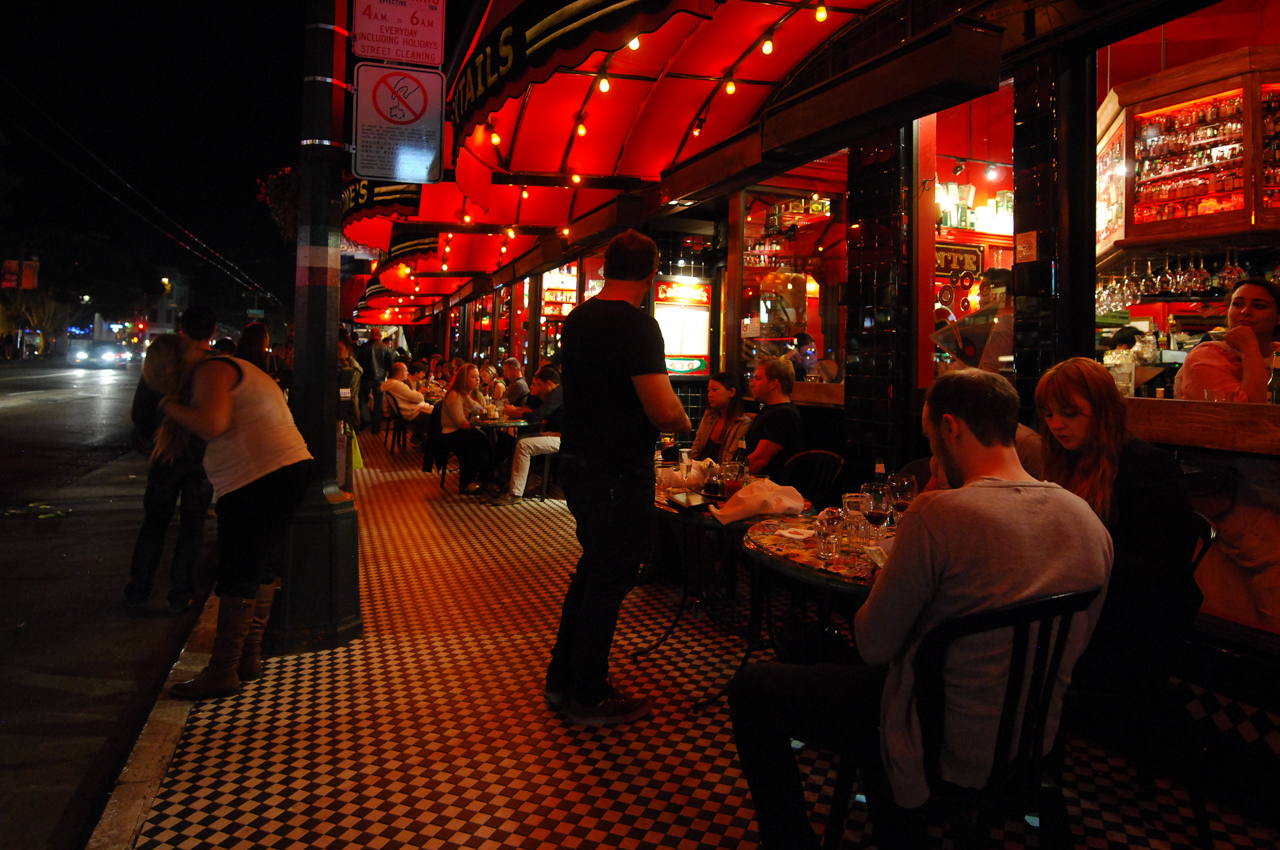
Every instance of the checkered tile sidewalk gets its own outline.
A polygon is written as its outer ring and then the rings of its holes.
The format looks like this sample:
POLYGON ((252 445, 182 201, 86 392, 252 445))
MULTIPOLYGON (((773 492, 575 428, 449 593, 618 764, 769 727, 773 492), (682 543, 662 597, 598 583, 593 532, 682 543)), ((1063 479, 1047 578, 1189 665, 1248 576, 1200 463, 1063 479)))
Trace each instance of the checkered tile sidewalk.
MULTIPOLYGON (((737 764, 724 700, 697 713, 690 702, 726 680, 740 657, 740 643, 703 619, 685 620, 662 648, 634 662, 626 651, 649 644, 670 621, 678 591, 662 585, 641 585, 626 599, 615 643, 614 675, 627 689, 653 697, 652 715, 633 724, 599 730, 571 726, 542 701, 542 677, 557 623, 559 604, 577 555, 572 519, 561 501, 528 501, 512 508, 489 508, 478 498, 440 491, 439 476, 420 473, 416 451, 387 456, 378 437, 361 440, 366 468, 357 473, 365 637, 341 649, 268 660, 265 676, 233 698, 197 704, 136 846, 147 850, 280 847, 353 848, 688 848, 757 846, 751 802, 737 764)), ((1070 750, 1065 784, 1079 847, 1189 847, 1190 811, 1184 789, 1160 785, 1154 799, 1143 799, 1130 766, 1100 750, 1080 744, 1070 750)), ((1275 848, 1277 836, 1209 804, 1218 847, 1275 848)), ((826 753, 798 750, 818 830, 822 827, 834 783, 826 753)), ((863 828, 863 813, 854 808, 845 840, 851 847, 863 828)), ((1021 826, 1009 824, 1002 847, 1025 847, 1021 826)))

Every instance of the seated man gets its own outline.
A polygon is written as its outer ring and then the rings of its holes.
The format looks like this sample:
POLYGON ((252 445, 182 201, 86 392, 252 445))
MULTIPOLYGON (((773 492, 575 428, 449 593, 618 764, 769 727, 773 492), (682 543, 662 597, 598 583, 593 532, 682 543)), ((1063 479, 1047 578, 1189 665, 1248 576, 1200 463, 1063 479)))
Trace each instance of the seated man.
POLYGON ((396 362, 392 366, 388 377, 380 387, 387 406, 394 404, 411 429, 416 433, 425 434, 433 406, 425 401, 423 395, 409 386, 409 368, 404 362, 396 362))
MULTIPOLYGON (((975 370, 940 375, 928 394, 923 414, 924 431, 952 489, 920 494, 903 516, 891 555, 854 620, 855 647, 866 666, 757 664, 746 667, 730 682, 729 697, 735 739, 756 810, 763 848, 817 848, 819 844, 808 823, 800 774, 790 745, 793 738, 849 756, 860 769, 877 846, 882 850, 924 847, 923 822, 917 810, 928 798, 913 691, 913 662, 920 640, 936 625, 954 617, 1057 594, 1106 587, 1113 549, 1107 530, 1085 501, 1054 484, 1036 481, 1024 471, 1014 448, 1019 398, 1004 378, 975 370)), ((1008 632, 999 632, 958 643, 949 654, 942 778, 963 787, 983 787, 988 777, 1009 659, 1008 632)), ((1053 744, 1064 686, 1096 623, 1105 595, 1100 594, 1071 629, 1045 736, 1046 750, 1053 744)))
POLYGON ((516 406, 523 406, 529 393, 529 387, 523 376, 520 361, 514 357, 508 357, 502 363, 502 376, 506 386, 505 401, 507 405, 516 406))
POLYGON ((536 401, 538 405, 531 407, 504 406, 503 414, 506 418, 523 419, 540 428, 542 432, 526 434, 518 438, 514 447, 509 487, 507 492, 492 501, 490 506, 511 506, 521 501, 527 479, 532 457, 560 451, 560 426, 563 415, 563 392, 560 386, 560 374, 553 366, 543 366, 535 375, 530 394, 530 401, 536 401))
POLYGON ((790 361, 782 358, 768 358, 759 363, 750 382, 752 397, 763 406, 750 425, 744 437, 745 447, 749 457, 750 473, 755 476, 767 476, 776 483, 783 483, 786 462, 804 447, 803 423, 798 409, 790 400, 790 394, 794 388, 794 371, 790 361))

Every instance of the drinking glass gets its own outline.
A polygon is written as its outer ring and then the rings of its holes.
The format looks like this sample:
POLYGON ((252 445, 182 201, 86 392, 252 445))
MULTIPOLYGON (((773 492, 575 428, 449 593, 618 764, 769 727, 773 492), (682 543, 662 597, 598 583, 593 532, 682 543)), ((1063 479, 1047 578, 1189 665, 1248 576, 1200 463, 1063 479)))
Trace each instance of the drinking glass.
POLYGON ((887 480, 892 500, 895 525, 900 522, 902 514, 906 511, 917 492, 917 484, 914 476, 908 475, 891 475, 887 480))
POLYGON ((842 503, 846 525, 846 534, 852 546, 865 546, 869 541, 870 526, 864 515, 865 497, 860 493, 845 493, 842 498, 842 503))
POLYGON ((865 504, 864 515, 874 528, 874 540, 883 539, 883 527, 889 520, 892 510, 892 497, 887 483, 869 483, 862 486, 861 493, 868 498, 865 504))
POLYGON ((742 464, 735 462, 727 462, 722 466, 723 488, 723 495, 727 497, 731 497, 743 487, 742 474, 742 464))
POLYGON ((824 560, 833 560, 841 555, 842 547, 841 542, 845 524, 843 512, 837 509, 827 509, 820 514, 815 523, 818 539, 819 557, 824 560))

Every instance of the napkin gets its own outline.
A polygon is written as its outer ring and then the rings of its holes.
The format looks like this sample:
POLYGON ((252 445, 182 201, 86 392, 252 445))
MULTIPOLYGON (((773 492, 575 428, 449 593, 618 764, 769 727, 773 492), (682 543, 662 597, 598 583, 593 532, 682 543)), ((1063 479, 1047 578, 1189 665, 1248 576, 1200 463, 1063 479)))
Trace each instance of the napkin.
POLYGON ((744 487, 736 493, 721 506, 711 506, 710 511, 722 524, 726 524, 762 514, 798 515, 802 513, 804 501, 798 490, 789 486, 782 486, 767 480, 756 480, 744 487))

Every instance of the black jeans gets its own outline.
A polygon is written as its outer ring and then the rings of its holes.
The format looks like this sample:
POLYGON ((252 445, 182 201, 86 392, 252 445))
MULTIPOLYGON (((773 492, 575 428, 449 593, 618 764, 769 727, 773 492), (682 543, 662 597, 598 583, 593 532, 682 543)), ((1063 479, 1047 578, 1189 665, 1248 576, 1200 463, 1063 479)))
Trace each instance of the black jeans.
POLYGON ((653 476, 638 477, 589 471, 575 458, 562 457, 561 478, 568 506, 576 521, 576 534, 583 552, 564 598, 558 634, 547 673, 547 688, 562 692, 583 705, 594 706, 608 695, 609 653, 622 601, 634 585, 649 548, 650 514, 653 509, 653 476))
POLYGON ((169 597, 170 604, 182 605, 190 601, 195 593, 195 571, 203 543, 203 527, 213 496, 213 489, 199 460, 184 455, 173 462, 153 461, 149 467, 144 502, 145 517, 137 538, 131 563, 130 580, 125 589, 126 599, 136 603, 144 602, 150 595, 155 574, 161 561, 167 529, 180 502, 180 523, 172 561, 169 597))
POLYGON ((306 460, 278 469, 244 486, 219 497, 217 504, 219 557, 217 579, 217 594, 251 599, 256 596, 259 585, 273 582, 277 574, 275 567, 287 553, 289 532, 294 515, 310 480, 313 461, 306 460))
POLYGON ((487 482, 492 478, 494 468, 492 446, 488 438, 476 427, 468 429, 460 429, 443 435, 444 440, 450 451, 457 454, 459 461, 460 486, 464 486, 476 481, 487 482))
POLYGON ((809 824, 803 792, 803 780, 791 746, 792 739, 839 754, 838 770, 859 769, 878 848, 913 850, 921 845, 923 822, 911 812, 894 804, 880 752, 880 704, 887 668, 862 665, 756 663, 743 668, 730 683, 728 693, 735 743, 756 811, 762 849, 818 848, 818 841, 809 824))

